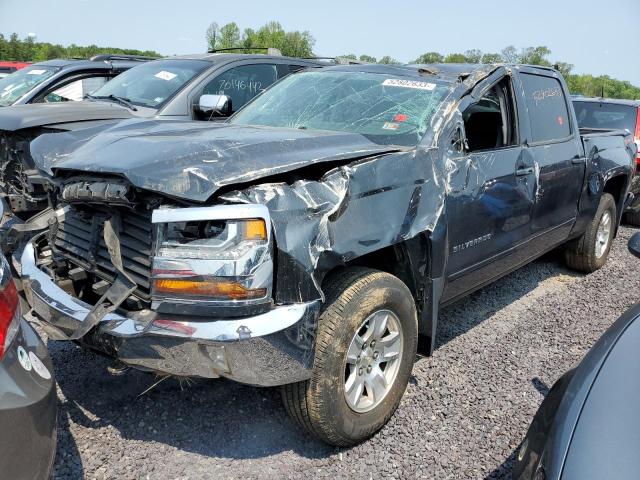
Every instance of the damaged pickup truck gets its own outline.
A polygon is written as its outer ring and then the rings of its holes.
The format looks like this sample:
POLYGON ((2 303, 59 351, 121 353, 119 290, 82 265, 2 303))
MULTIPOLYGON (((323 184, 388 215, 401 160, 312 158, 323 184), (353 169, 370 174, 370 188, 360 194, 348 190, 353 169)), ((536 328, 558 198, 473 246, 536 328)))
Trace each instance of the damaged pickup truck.
POLYGON ((634 156, 626 132, 604 132, 581 137, 563 78, 553 69, 519 66, 361 66, 334 67, 290 75, 256 98, 224 124, 129 119, 115 126, 42 136, 31 144, 32 157, 50 180, 55 208, 37 217, 48 229, 30 238, 12 259, 30 309, 26 316, 40 323, 53 339, 71 340, 116 359, 120 364, 164 375, 226 378, 253 385, 282 387, 283 401, 294 420, 316 437, 335 445, 351 445, 372 435, 390 419, 405 392, 421 338, 426 354, 434 348, 439 309, 560 245, 570 266, 589 273, 604 265, 625 204, 634 156))

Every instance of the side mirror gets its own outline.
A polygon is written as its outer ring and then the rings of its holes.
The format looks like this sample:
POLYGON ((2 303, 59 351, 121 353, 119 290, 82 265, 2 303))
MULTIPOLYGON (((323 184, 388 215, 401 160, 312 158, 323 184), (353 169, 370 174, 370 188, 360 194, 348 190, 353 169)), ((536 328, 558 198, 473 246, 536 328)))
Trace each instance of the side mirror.
POLYGON ((218 95, 204 94, 199 99, 198 106, 198 110, 205 115, 209 115, 230 116, 232 109, 232 102, 230 97, 226 95, 218 95))
POLYGON ((628 248, 631 253, 635 256, 639 258, 640 258, 640 232, 636 232, 630 239, 628 243, 628 248))

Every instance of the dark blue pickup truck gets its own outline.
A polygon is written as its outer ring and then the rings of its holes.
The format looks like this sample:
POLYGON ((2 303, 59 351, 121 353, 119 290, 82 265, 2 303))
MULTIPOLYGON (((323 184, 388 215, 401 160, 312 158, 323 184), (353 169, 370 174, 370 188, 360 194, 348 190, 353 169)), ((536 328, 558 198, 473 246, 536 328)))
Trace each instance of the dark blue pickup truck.
MULTIPOLYGON (((73 340, 116 359, 118 364, 172 376, 223 377, 252 385, 282 386, 284 403, 294 419, 314 436, 336 445, 351 445, 373 434, 390 419, 405 392, 420 339, 429 353, 437 335, 438 309, 491 282, 554 248, 563 247, 569 267, 590 273, 605 264, 628 194, 636 147, 627 131, 606 131, 581 136, 564 79, 553 69, 512 65, 359 65, 310 70, 289 75, 248 103, 225 123, 141 119, 39 137, 30 145, 33 159, 47 181, 53 207, 21 226, 23 232, 47 226, 14 253, 14 263, 31 313, 55 340, 73 340)), ((213 95, 210 104, 224 111, 228 98, 213 95)))

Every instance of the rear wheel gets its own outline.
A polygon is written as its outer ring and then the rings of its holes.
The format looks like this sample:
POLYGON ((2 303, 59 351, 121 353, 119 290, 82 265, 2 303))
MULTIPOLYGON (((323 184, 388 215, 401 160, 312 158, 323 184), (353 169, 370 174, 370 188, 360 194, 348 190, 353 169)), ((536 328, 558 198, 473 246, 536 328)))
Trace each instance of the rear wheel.
POLYGON ((310 380, 282 387, 282 395, 285 406, 294 420, 316 438, 336 446, 349 446, 364 440, 383 427, 396 410, 408 383, 416 353, 418 332, 416 309, 411 293, 404 283, 390 274, 365 268, 354 268, 343 271, 329 279, 324 288, 326 296, 325 307, 319 318, 313 372, 310 380))
POLYGON ((589 224, 584 234, 578 239, 571 242, 565 249, 565 258, 566 262, 569 267, 583 272, 590 273, 599 269, 606 263, 614 236, 617 216, 616 211, 616 205, 612 195, 606 193, 602 194, 596 214, 593 219, 589 224))

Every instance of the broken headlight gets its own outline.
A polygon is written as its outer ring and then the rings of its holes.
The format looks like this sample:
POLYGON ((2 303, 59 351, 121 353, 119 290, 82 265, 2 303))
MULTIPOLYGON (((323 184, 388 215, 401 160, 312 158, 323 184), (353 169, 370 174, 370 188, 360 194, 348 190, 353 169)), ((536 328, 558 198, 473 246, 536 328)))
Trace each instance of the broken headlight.
POLYGON ((211 307, 265 305, 271 302, 273 270, 270 219, 268 209, 262 205, 223 205, 213 207, 154 210, 152 222, 156 225, 156 243, 152 274, 152 308, 161 311, 177 313, 183 311, 180 306, 189 305, 211 307))

